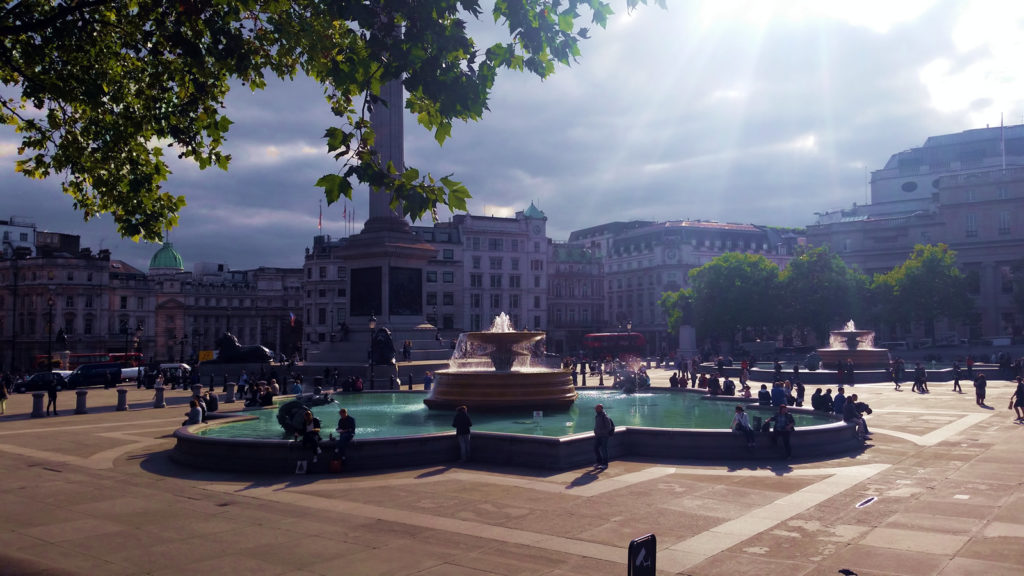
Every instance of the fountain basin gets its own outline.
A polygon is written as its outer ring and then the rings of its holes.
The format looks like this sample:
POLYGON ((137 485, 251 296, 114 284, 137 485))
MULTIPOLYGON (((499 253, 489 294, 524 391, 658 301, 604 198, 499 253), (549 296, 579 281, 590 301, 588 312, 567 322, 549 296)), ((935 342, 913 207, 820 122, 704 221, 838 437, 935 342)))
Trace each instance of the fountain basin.
MULTIPOLYGON (((715 460, 772 460, 780 458, 779 448, 772 446, 769 435, 757 434, 757 450, 748 453, 743 436, 724 428, 699 429, 694 426, 729 426, 734 402, 715 402, 681 391, 658 391, 628 397, 615 391, 585 390, 570 411, 547 413, 537 420, 525 411, 511 415, 473 414, 473 460, 480 463, 564 470, 593 463, 593 406, 600 401, 617 424, 617 431, 610 441, 610 453, 613 458, 638 457, 715 460)), ((356 395, 339 395, 340 405, 348 408, 358 421, 357 439, 350 445, 346 471, 449 464, 460 457, 451 423, 452 413, 426 409, 422 403, 422 392, 367 392, 356 395), (370 416, 370 403, 386 407, 390 415, 384 423, 370 416)), ((182 427, 175 432, 176 444, 170 456, 179 463, 200 468, 227 471, 293 473, 299 460, 308 460, 309 471, 326 472, 329 456, 322 456, 316 464, 298 443, 281 439, 281 430, 272 424, 265 427, 270 438, 223 437, 238 425, 250 426, 260 420, 275 421, 276 410, 251 411, 213 424, 182 427)), ((793 409, 798 426, 792 437, 794 455, 799 458, 825 458, 844 455, 864 448, 850 425, 807 410, 793 409)), ((336 404, 322 411, 315 409, 326 433, 337 422, 336 404)), ((747 406, 752 417, 769 418, 772 409, 747 406)), ((334 443, 325 440, 320 446, 329 455, 334 443)))
POLYGON ((464 404, 472 411, 559 410, 567 410, 577 398, 577 392, 571 381, 571 374, 564 370, 534 370, 515 372, 440 370, 436 372, 435 385, 423 401, 430 409, 453 409, 464 404))

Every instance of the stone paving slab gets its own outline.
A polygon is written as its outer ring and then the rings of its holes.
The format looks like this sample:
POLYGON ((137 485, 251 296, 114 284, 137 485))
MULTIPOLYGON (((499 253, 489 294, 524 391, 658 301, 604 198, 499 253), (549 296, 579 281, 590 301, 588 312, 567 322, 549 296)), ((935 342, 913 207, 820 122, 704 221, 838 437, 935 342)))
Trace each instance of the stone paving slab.
MULTIPOLYGON (((1024 573, 1024 464, 1017 458, 1024 430, 1003 407, 1013 388, 1009 382, 993 381, 988 388, 993 411, 974 406, 973 397, 936 389, 929 395, 893 391, 888 385, 860 385, 853 390, 876 411, 868 420, 874 434, 866 450, 853 457, 820 461, 797 458, 774 463, 619 460, 599 475, 588 469, 555 472, 473 465, 432 467, 343 476, 235 475, 185 469, 168 460, 172 432, 182 419, 188 392, 168 391, 169 408, 151 409, 152 392, 128 387, 129 412, 114 411, 115 391, 89 390, 90 414, 72 415, 74 396, 61 394, 61 417, 30 419, 31 395, 14 395, 8 404, 9 416, 0 416, 0 474, 7 490, 0 492, 0 574, 211 574, 564 575, 625 574, 627 540, 653 531, 658 537, 658 573, 702 576, 760 574, 835 574, 841 567, 866 575, 1004 575, 1024 573)), ((666 385, 669 372, 654 370, 655 385, 666 385)), ((240 410, 238 402, 221 410, 240 410)))

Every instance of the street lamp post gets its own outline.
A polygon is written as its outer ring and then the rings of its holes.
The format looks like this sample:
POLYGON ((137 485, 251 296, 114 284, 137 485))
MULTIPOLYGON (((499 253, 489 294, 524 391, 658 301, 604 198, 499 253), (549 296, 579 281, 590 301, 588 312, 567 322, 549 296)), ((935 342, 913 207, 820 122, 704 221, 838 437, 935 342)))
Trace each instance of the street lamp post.
POLYGON ((370 390, 374 390, 374 368, 373 345, 373 337, 377 322, 375 315, 371 314, 368 324, 369 328, 369 338, 370 336, 369 345, 369 384, 370 390))
POLYGON ((184 363, 184 349, 188 338, 187 334, 183 334, 179 341, 180 350, 179 353, 179 363, 184 363))
POLYGON ((48 372, 51 372, 51 380, 52 378, 52 347, 53 339, 52 335, 53 317, 53 308, 55 303, 53 295, 50 294, 47 299, 48 312, 47 319, 48 346, 47 363, 48 372))

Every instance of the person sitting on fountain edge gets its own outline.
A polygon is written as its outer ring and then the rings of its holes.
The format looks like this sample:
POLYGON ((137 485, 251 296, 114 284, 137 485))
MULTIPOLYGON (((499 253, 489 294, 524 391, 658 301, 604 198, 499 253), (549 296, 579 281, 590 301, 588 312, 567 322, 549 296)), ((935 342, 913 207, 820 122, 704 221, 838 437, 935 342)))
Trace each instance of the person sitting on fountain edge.
POLYGON ((335 448, 335 453, 339 456, 341 460, 345 460, 348 444, 353 440, 356 430, 356 423, 354 418, 350 416, 345 408, 339 409, 339 420, 336 430, 338 434, 338 439, 335 448))

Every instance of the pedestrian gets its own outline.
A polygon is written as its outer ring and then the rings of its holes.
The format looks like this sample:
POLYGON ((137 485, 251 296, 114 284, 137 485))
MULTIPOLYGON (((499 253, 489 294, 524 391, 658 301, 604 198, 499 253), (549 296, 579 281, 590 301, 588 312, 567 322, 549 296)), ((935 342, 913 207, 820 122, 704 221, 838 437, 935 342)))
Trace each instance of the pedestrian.
POLYGON ((432 386, 433 381, 433 377, 430 371, 425 371, 423 379, 424 391, 430 391, 432 386))
POLYGON ((1016 380, 1016 389, 1010 400, 1010 404, 1008 408, 1014 409, 1018 421, 1024 420, 1024 377, 1018 376, 1016 380))
POLYGON ((614 433, 614 423, 606 413, 602 404, 595 405, 595 423, 593 432, 595 440, 594 447, 595 461, 595 468, 602 469, 607 469, 609 460, 608 453, 608 444, 610 436, 614 433))
POLYGON ((48 417, 52 406, 53 414, 54 416, 58 416, 57 407, 57 403, 58 385, 55 377, 51 373, 51 377, 47 387, 47 393, 48 399, 46 407, 46 414, 48 417))
POLYGON ((956 392, 963 393, 960 383, 961 373, 960 364, 956 361, 954 361, 952 367, 954 380, 953 381, 953 391, 956 392))
POLYGON ((778 439, 781 438, 783 443, 785 457, 790 458, 792 454, 790 437, 795 428, 795 420, 788 410, 788 406, 783 404, 778 407, 778 413, 769 420, 774 423, 772 441, 773 445, 777 445, 778 439))
POLYGON ((456 437, 458 441, 460 452, 460 462, 467 462, 470 458, 470 429, 473 423, 468 415, 468 409, 466 405, 458 406, 452 422, 452 427, 456 428, 456 437))
POLYGON ((868 413, 870 413, 870 407, 862 403, 858 403, 858 395, 852 394, 845 402, 843 406, 842 416, 844 422, 854 424, 859 439, 862 440, 866 439, 868 432, 866 424, 858 404, 861 404, 868 413))
POLYGON ((4 377, 4 381, 0 383, 0 415, 6 415, 6 403, 9 397, 9 392, 6 383, 8 377, 5 373, 4 377))
POLYGON ((202 423, 203 414, 200 408, 197 400, 194 398, 190 400, 190 409, 185 414, 187 418, 182 424, 182 426, 189 425, 193 425, 202 423))
POLYGON ((356 432, 356 423, 354 418, 350 416, 345 408, 339 409, 339 420, 336 429, 338 435, 338 439, 335 445, 335 452, 341 460, 345 460, 347 451, 348 444, 352 441, 356 432))
POLYGON ((755 435, 750 425, 748 415, 742 406, 736 405, 732 425, 732 429, 737 432, 744 434, 747 444, 747 449, 753 449, 755 446, 755 435))
POLYGON ((986 389, 987 383, 985 375, 983 373, 979 373, 974 381, 974 385, 976 393, 976 402, 978 406, 985 406, 986 389))

